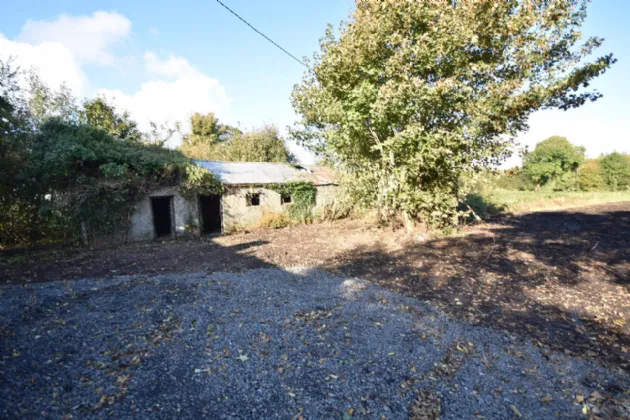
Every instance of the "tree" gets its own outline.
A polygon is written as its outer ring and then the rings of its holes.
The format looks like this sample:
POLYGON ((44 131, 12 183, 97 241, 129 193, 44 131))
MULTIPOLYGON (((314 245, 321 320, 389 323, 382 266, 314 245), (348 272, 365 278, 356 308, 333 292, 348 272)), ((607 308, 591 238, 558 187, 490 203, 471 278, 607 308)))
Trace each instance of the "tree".
POLYGON ((137 127, 137 123, 132 119, 127 111, 120 113, 117 112, 113 104, 110 104, 105 97, 96 97, 96 98, 84 100, 82 107, 79 111, 79 118, 80 122, 91 127, 100 128, 115 138, 126 141, 140 142, 144 136, 137 127))
POLYGON ((579 28, 586 16, 586 0, 506 1, 444 1, 358 0, 350 22, 342 24, 338 38, 330 27, 301 84, 293 88, 292 101, 295 109, 303 118, 292 133, 302 143, 318 153, 326 154, 357 181, 353 187, 366 203, 376 207, 384 219, 402 212, 405 216, 440 225, 456 222, 456 207, 467 191, 459 185, 462 178, 470 178, 487 166, 501 162, 507 155, 517 133, 526 129, 529 115, 537 110, 551 108, 569 109, 600 98, 600 93, 580 90, 614 63, 613 55, 607 55, 587 64, 585 60, 603 41, 599 38, 591 38, 581 45, 579 28))
POLYGON ((605 184, 601 174, 600 164, 598 159, 589 159, 578 169, 578 185, 581 191, 596 191, 604 188, 605 184))
POLYGON ((62 83, 57 90, 53 90, 44 83, 35 69, 31 68, 26 74, 28 88, 26 94, 30 124, 30 129, 35 131, 52 118, 56 118, 66 121, 76 121, 77 115, 76 99, 66 84, 62 83))
POLYGON ((539 185, 545 185, 552 183, 565 184, 575 177, 578 167, 584 162, 585 148, 580 146, 575 146, 568 141, 565 137, 553 136, 543 141, 538 143, 533 151, 525 154, 523 157, 523 168, 525 173, 530 176, 533 181, 539 185))
POLYGON ((244 134, 240 129, 223 124, 211 113, 204 116, 197 113, 191 117, 191 133, 184 136, 182 144, 179 149, 182 153, 191 158, 205 160, 268 162, 294 162, 295 158, 288 150, 276 127, 272 126, 265 126, 244 134))
POLYGON ((217 145, 209 156, 209 160, 237 161, 256 162, 295 162, 295 157, 288 150, 283 139, 280 136, 276 127, 272 126, 266 126, 250 132, 237 135, 227 142, 217 145))
POLYGON ((190 157, 200 159, 209 154, 216 145, 227 141, 235 135, 241 133, 239 129, 227 125, 221 124, 214 114, 210 113, 203 115, 196 113, 191 116, 191 133, 184 136, 180 150, 186 155, 190 157))
POLYGON ((630 187, 630 155, 614 152, 601 158, 600 165, 602 177, 607 186, 612 189, 625 189, 630 187))
POLYGON ((168 122, 168 121, 158 126, 155 122, 150 122, 151 129, 149 133, 145 134, 144 139, 144 143, 149 144, 157 145, 161 147, 165 147, 168 142, 178 133, 181 131, 181 125, 179 122, 175 122, 172 127, 168 122))

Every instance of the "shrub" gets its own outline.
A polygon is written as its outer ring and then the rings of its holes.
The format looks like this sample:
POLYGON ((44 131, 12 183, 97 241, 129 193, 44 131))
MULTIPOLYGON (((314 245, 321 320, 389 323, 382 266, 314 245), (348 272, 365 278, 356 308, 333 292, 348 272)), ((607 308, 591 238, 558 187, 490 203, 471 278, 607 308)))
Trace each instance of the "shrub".
POLYGON ((601 174, 600 165, 598 159, 589 159, 580 168, 578 172, 578 178, 577 182, 580 190, 587 191, 593 191, 600 190, 605 188, 605 184, 601 174))
POLYGON ((630 187, 630 155, 615 152, 601 158, 600 163, 600 169, 603 180, 608 187, 615 190, 618 189, 625 189, 630 187))

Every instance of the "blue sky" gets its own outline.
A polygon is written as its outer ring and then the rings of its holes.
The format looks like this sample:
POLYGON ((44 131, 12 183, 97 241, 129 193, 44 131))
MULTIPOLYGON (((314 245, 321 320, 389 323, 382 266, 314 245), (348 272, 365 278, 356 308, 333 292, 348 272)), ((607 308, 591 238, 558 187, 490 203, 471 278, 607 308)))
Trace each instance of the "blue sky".
MULTIPOLYGON (((4 7, 0 19, 0 59, 12 54, 24 68, 33 65, 39 68, 43 78, 53 85, 66 80, 80 98, 101 93, 115 98, 119 105, 128 109, 145 128, 149 121, 184 120, 193 112, 214 112, 225 122, 249 128, 269 123, 282 129, 296 120, 289 100, 292 87, 301 80, 304 68, 263 39, 213 0, 195 1, 59 1, 23 0, 4 7)), ((606 95, 600 101, 577 110, 542 112, 532 118, 530 132, 520 136, 521 143, 531 145, 552 135, 566 135, 573 143, 585 145, 590 155, 613 151, 630 151, 630 140, 627 127, 630 91, 630 30, 626 19, 630 14, 630 2, 622 0, 600 0, 592 3, 584 32, 607 38, 601 53, 612 51, 619 61, 611 70, 592 85, 606 95)), ((350 0, 266 0, 223 0, 226 4, 297 57, 312 56, 328 22, 335 26, 351 12, 354 2, 350 0)), ((294 148, 303 160, 312 160, 308 154, 294 148)), ((514 158, 506 166, 518 163, 514 158)))

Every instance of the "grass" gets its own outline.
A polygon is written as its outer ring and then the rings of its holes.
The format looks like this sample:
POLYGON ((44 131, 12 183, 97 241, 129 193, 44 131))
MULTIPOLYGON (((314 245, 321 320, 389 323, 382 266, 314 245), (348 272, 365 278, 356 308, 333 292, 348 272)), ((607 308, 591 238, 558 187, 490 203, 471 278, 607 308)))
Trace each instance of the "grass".
POLYGON ((630 201, 630 191, 609 191, 587 192, 565 192, 543 191, 522 191, 498 189, 493 189, 480 196, 473 198, 476 205, 478 201, 483 200, 486 209, 479 209, 483 214, 505 212, 517 214, 538 210, 549 210, 583 206, 591 204, 630 201))

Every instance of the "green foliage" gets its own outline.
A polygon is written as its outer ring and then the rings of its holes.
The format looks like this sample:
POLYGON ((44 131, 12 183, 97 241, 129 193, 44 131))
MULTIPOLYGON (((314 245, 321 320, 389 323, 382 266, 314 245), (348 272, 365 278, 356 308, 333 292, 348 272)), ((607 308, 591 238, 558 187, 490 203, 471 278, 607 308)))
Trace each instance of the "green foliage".
POLYGON ((533 190, 535 186, 530 177, 520 168, 512 168, 514 169, 507 170, 492 177, 492 184, 494 187, 508 190, 519 190, 524 191, 533 190))
POLYGON ((223 188, 211 172, 199 167, 179 152, 165 149, 158 145, 141 143, 135 123, 102 100, 86 101, 78 111, 68 95, 51 91, 31 73, 27 91, 20 88, 19 74, 7 64, 0 62, 0 110, 2 114, 0 136, 0 246, 23 246, 45 241, 75 241, 85 233, 92 237, 126 232, 135 203, 153 189, 166 186, 179 187, 183 194, 190 196, 200 193, 218 193, 223 188))
POLYGON ((191 133, 187 134, 183 137, 182 144, 180 147, 181 152, 187 156, 196 159, 209 160, 206 157, 213 153, 215 146, 228 140, 235 135, 240 133, 240 130, 220 123, 213 113, 209 113, 205 116, 195 112, 191 117, 191 133))
POLYGON ((526 2, 515 0, 492 2, 459 1, 454 2, 391 0, 365 0, 357 3, 351 22, 342 25, 338 39, 330 28, 321 42, 321 53, 315 55, 310 70, 293 92, 292 103, 302 117, 301 126, 292 132, 297 139, 354 177, 356 194, 378 209, 383 218, 388 219, 401 212, 434 225, 443 225, 457 222, 456 208, 467 192, 459 186, 459 179, 473 177, 483 168, 501 161, 509 154, 510 138, 527 127, 528 116, 539 109, 554 108, 569 109, 600 98, 598 93, 580 91, 616 61, 609 54, 587 64, 586 59, 603 41, 594 37, 580 45, 580 27, 586 16, 586 1, 553 0, 544 2, 526 2))
POLYGON ((161 147, 165 147, 168 142, 178 133, 181 131, 181 125, 179 122, 175 122, 172 126, 167 122, 165 122, 159 125, 156 123, 151 121, 150 124, 151 130, 146 134, 144 136, 143 142, 160 146, 161 147))
POLYGON ((575 184, 575 176, 579 167, 584 161, 585 149, 580 146, 573 146, 565 137, 553 136, 537 144, 535 149, 531 153, 526 153, 523 157, 523 171, 538 185, 546 185, 551 184, 556 190, 564 190, 571 189, 575 184))
POLYGON ((626 189, 630 188, 630 155, 614 152, 605 156, 600 159, 600 167, 601 175, 605 183, 609 188, 614 190, 619 189, 626 189))
POLYGON ((185 198, 192 199, 199 195, 218 195, 224 193, 224 187, 212 172, 193 163, 188 163, 183 167, 185 176, 183 178, 180 182, 180 192, 185 198))
POLYGON ((186 136, 180 149, 185 155, 195 159, 238 162, 236 161, 261 162, 292 162, 296 159, 288 150, 276 127, 272 126, 265 126, 260 129, 245 133, 235 128, 220 124, 212 113, 204 117, 196 113, 191 119, 191 124, 193 128, 193 133, 186 136))
POLYGON ((595 191, 604 189, 606 185, 605 184, 601 173, 600 164, 598 159, 591 159, 585 161, 583 165, 581 165, 578 171, 578 176, 577 181, 579 189, 583 191, 595 191))
POLYGON ((80 123, 93 127, 102 129, 110 135, 121 140, 140 142, 143 136, 137 126, 137 123, 131 119, 127 111, 120 113, 117 112, 112 104, 108 103, 105 97, 96 97, 96 98, 83 101, 82 108, 78 111, 80 123))
POLYGON ((33 68, 26 73, 28 87, 26 94, 26 100, 28 104, 29 125, 22 128, 35 131, 51 118, 58 118, 67 121, 76 121, 77 113, 76 101, 69 88, 64 83, 56 90, 52 90, 46 85, 41 80, 37 72, 33 68))
POLYGON ((265 185, 265 187, 270 189, 282 195, 285 194, 291 196, 291 203, 287 205, 287 215, 292 219, 301 223, 310 223, 313 219, 313 209, 316 203, 317 188, 310 182, 302 181, 294 181, 285 183, 265 185))
MULTIPOLYGON (((27 172, 36 182, 37 190, 32 192, 37 196, 48 195, 60 198, 51 204, 62 207, 74 224, 75 233, 79 228, 78 224, 83 223, 91 235, 100 236, 126 230, 134 203, 158 186, 176 186, 183 178, 186 191, 206 187, 197 171, 191 182, 188 178, 190 162, 179 153, 156 146, 118 140, 101 129, 90 126, 69 124, 58 120, 51 120, 43 126, 33 141, 27 172)), ((215 181, 210 173, 211 182, 215 181)))

